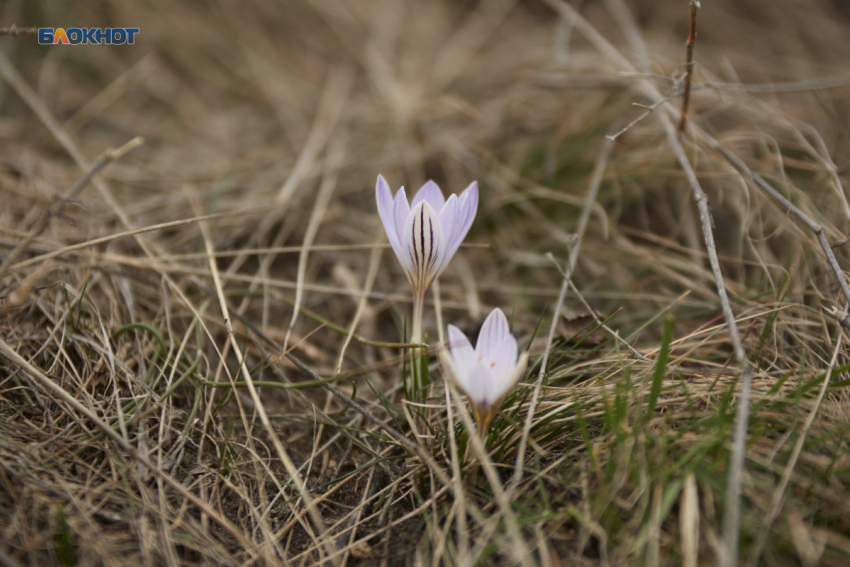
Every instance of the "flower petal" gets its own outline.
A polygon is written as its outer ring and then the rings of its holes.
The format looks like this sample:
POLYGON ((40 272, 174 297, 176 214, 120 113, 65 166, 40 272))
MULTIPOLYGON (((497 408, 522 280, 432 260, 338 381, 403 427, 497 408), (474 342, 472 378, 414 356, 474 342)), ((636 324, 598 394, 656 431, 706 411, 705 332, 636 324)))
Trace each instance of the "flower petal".
POLYGON ((528 353, 524 352, 519 358, 516 364, 508 375, 500 378, 494 377, 494 390, 492 403, 497 409, 507 396, 516 386, 520 381, 524 375, 527 367, 528 357, 528 353))
POLYGON ((492 374, 487 368, 479 364, 474 366, 468 377, 464 389, 471 403, 478 408, 484 408, 492 406, 497 398, 493 389, 494 383, 492 374))
POLYGON ((509 386, 517 363, 517 358, 518 348, 516 339, 509 333, 499 342, 490 359, 485 361, 493 374, 497 386, 496 389, 500 393, 504 392, 509 386))
POLYGON ((411 208, 413 208, 423 200, 429 203, 437 213, 440 213, 446 202, 438 185, 433 181, 429 179, 420 189, 414 197, 411 204, 411 208))
POLYGON ((500 344, 506 336, 510 336, 510 331, 507 319, 501 309, 495 308, 486 318, 479 333, 476 345, 475 352, 482 362, 486 361, 489 362, 495 359, 500 344))
POLYGON ((392 215, 395 229, 398 236, 398 249, 394 248, 400 263, 404 266, 403 255, 403 239, 402 237, 405 223, 410 212, 410 207, 408 203, 404 187, 401 187, 396 194, 393 204, 393 211, 392 215))
POLYGON ((457 220, 459 205, 457 196, 452 194, 446 202, 443 208, 439 213, 440 222, 444 232, 444 237, 447 243, 451 243, 457 230, 458 225, 457 220))
POLYGON ((412 209, 406 220, 401 238, 403 250, 404 263, 410 283, 416 293, 424 293, 439 274, 445 252, 445 243, 440 222, 436 212, 427 201, 422 201, 412 209))
POLYGON ((528 352, 523 352, 519 357, 515 366, 513 372, 508 381, 504 384, 501 396, 499 402, 512 390, 513 390, 523 377, 527 369, 528 357, 528 352))
MULTIPOLYGON (((478 189, 477 182, 473 182, 464 191, 458 199, 457 213, 451 231, 451 237, 447 239, 447 249, 444 262, 447 265, 456 252, 471 227, 473 221, 477 210, 478 198, 478 189)), ((449 230, 444 223, 444 229, 448 234, 449 230)))
POLYGON ((394 206, 390 188, 382 175, 379 175, 377 180, 376 189, 376 198, 379 215, 388 237, 391 245, 400 259, 401 243, 393 210, 394 206))
POLYGON ((462 388, 464 388, 469 374, 476 363, 475 361, 476 357, 473 347, 467 338, 458 328, 453 325, 448 325, 448 345, 457 375, 456 380, 462 388))

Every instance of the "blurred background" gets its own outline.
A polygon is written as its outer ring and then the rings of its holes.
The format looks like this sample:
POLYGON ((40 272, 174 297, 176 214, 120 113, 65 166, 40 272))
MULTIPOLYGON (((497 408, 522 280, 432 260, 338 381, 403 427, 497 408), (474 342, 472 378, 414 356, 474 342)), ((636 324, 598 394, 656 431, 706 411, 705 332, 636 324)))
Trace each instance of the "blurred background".
MULTIPOLYGON (((109 168, 110 187, 133 228, 191 216, 190 200, 199 200, 205 213, 259 207, 264 214, 219 220, 214 236, 220 248, 255 247, 300 242, 316 188, 330 168, 338 180, 316 243, 372 243, 377 229, 372 190, 379 172, 394 186, 412 189, 433 178, 448 192, 458 192, 476 178, 482 185, 481 209, 470 240, 490 241, 490 251, 465 254, 446 274, 448 298, 466 302, 477 318, 481 303, 493 302, 506 285, 505 274, 549 297, 559 278, 544 253, 564 258, 605 132, 643 114, 631 89, 633 81, 541 1, 253 1, 29 2, 9 0, 2 5, 3 25, 25 27, 140 27, 136 45, 41 46, 33 35, 2 38, 2 51, 89 162, 106 148, 143 135, 146 144, 109 168), (546 267, 524 281, 525 268, 546 267), (342 148, 329 166, 329 146, 342 148)), ((699 14, 695 83, 762 84, 847 76, 849 8, 841 1, 707 1, 699 14)), ((621 221, 633 229, 659 231, 688 246, 701 248, 698 230, 680 219, 689 205, 684 186, 659 138, 657 124, 650 116, 618 138, 576 277, 586 288, 605 287, 599 278, 621 289, 634 288, 634 269, 617 260, 607 232, 621 221)), ((770 113, 753 114, 748 108, 765 103, 790 121, 802 121, 816 131, 843 176, 848 158, 847 88, 759 93, 704 87, 694 93, 695 121, 714 133, 747 138, 754 129, 785 144, 770 113)), ((23 225, 78 177, 80 169, 7 83, 0 85, 0 142, 6 165, 2 224, 23 225)), ((687 1, 574 1, 573 5, 614 45, 635 63, 642 63, 664 93, 683 75, 689 10, 687 1)), ((91 189, 80 196, 73 222, 53 229, 82 240, 116 229, 115 211, 91 189)), ((327 263, 340 262, 362 274, 368 253, 319 253, 310 277, 319 277, 327 263)), ((725 254, 740 257, 740 231, 717 234, 725 254)), ((196 230, 163 243, 171 252, 192 248, 196 230)), ((533 322, 543 304, 538 294, 518 306, 533 322)), ((725 180, 711 180, 706 187, 722 208, 725 180)), ((758 141, 746 149, 757 159, 769 159, 773 149, 758 141)), ((271 263, 280 275, 293 276, 296 263, 280 260, 271 263)), ((378 280, 383 292, 393 290, 400 271, 393 265, 394 280, 378 280)), ((728 216, 716 211, 721 225, 728 216)))

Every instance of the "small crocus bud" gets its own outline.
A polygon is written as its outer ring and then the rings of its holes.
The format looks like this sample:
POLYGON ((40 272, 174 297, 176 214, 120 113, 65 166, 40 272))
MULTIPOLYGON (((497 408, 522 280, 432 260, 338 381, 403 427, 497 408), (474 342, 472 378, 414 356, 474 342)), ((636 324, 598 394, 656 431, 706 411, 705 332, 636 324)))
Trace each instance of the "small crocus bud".
POLYGON ((407 276, 415 295, 423 296, 433 282, 445 269, 471 227, 477 209, 478 197, 477 181, 470 184, 459 197, 453 194, 446 201, 436 183, 429 181, 419 190, 409 206, 403 186, 392 198, 390 189, 383 177, 378 175, 376 194, 379 215, 393 249, 407 276))
POLYGON ((524 374, 528 359, 527 353, 518 356, 517 341, 510 331, 507 319, 500 309, 496 308, 488 316, 482 325, 476 345, 474 349, 465 335, 454 325, 448 325, 448 353, 444 350, 441 355, 441 360, 447 375, 466 395, 470 401, 479 427, 479 432, 483 435, 505 397, 516 385, 524 374))

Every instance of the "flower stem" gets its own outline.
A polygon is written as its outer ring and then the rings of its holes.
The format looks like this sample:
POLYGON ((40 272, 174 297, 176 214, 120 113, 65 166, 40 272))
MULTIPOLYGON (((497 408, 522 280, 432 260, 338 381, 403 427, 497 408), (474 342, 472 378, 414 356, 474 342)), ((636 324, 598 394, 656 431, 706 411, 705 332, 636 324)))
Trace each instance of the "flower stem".
POLYGON ((414 293, 413 310, 413 322, 411 339, 411 343, 422 343, 422 323, 424 311, 424 293, 414 293))
MULTIPOLYGON (((423 392, 428 383, 427 366, 427 348, 413 348, 411 351, 411 364, 412 386, 410 394, 412 399, 417 400, 423 392)), ((412 343, 423 343, 422 327, 425 301, 425 293, 414 293, 413 310, 413 323, 411 339, 412 343)))

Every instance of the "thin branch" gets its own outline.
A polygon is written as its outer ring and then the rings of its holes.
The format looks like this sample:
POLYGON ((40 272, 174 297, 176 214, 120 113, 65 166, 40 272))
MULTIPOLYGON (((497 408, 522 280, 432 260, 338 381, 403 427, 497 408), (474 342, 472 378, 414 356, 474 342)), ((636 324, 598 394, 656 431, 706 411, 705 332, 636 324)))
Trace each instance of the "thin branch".
POLYGON ((694 66, 693 55, 696 38, 696 24, 698 11, 700 7, 700 0, 690 0, 690 23, 689 32, 686 44, 686 70, 681 118, 678 128, 680 132, 684 132, 686 126, 689 109, 691 84, 694 66))
POLYGON ((571 280, 570 282, 570 286, 576 294, 580 301, 590 314, 598 325, 614 337, 618 342, 624 346, 638 359, 644 362, 652 362, 648 358, 635 349, 630 343, 620 336, 618 331, 615 331, 606 325, 598 316, 595 311, 587 302, 579 290, 571 280))
POLYGON ((624 339, 620 337, 619 332, 615 331, 606 325, 598 316, 595 310, 591 307, 583 296, 578 288, 571 280, 551 253, 550 251, 546 256, 561 274, 563 278, 569 281, 569 286, 575 292, 577 297, 593 319, 601 328, 613 336, 617 341, 628 349, 635 357, 644 362, 652 362, 648 358, 643 355, 633 347, 624 339))
MULTIPOLYGON (((740 517, 740 490, 743 465, 744 441, 748 422, 751 375, 746 356, 726 290, 714 243, 708 199, 700 186, 670 117, 673 111, 668 104, 658 116, 667 135, 668 141, 685 173, 699 209, 705 242, 722 309, 742 379, 742 384, 737 410, 732 453, 727 478, 726 505, 724 509, 723 525, 725 553, 721 563, 728 567, 736 565, 738 552, 740 517)), ((606 39, 588 22, 563 0, 546 0, 561 16, 568 19, 602 53, 625 71, 633 73, 639 71, 606 39)), ((643 78, 638 84, 651 100, 657 101, 663 98, 651 82, 643 78)), ((623 13, 629 15, 629 11, 623 2, 618 2, 623 13)), ((636 27, 630 16, 626 23, 631 27, 636 27)), ((640 35, 630 33, 629 37, 635 37, 640 42, 640 35)))
POLYGON ((651 105, 646 105, 635 103, 632 105, 646 108, 645 112, 636 118, 616 133, 606 135, 606 137, 612 140, 615 140, 639 122, 646 118, 650 114, 659 106, 664 103, 679 95, 681 91, 677 91, 658 101, 651 105))
POLYGON ((760 176, 752 172, 746 164, 734 154, 725 148, 716 140, 704 132, 700 132, 700 140, 719 153, 737 170, 758 187, 786 208, 815 234, 846 300, 850 305, 850 289, 843 272, 838 263, 832 248, 827 239, 825 228, 807 215, 787 198, 769 184, 760 176))

